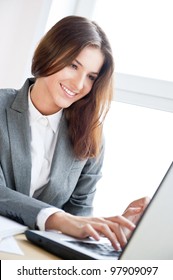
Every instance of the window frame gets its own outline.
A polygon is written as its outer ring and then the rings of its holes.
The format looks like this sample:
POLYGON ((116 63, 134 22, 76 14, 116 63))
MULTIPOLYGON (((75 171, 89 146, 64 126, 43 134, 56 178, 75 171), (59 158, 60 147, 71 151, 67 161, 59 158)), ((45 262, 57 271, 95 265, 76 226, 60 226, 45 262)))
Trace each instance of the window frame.
POLYGON ((140 106, 148 107, 149 108, 163 110, 169 112, 173 112, 173 82, 166 81, 148 78, 137 76, 130 75, 119 73, 115 74, 115 89, 114 100, 140 106))
MULTIPOLYGON (((139 76, 131 75, 124 73, 115 73, 115 93, 113 99, 115 101, 122 102, 154 109, 162 110, 170 112, 173 112, 173 82, 139 76)), ((74 14, 83 16, 87 16, 88 18, 92 18, 92 14, 96 3, 99 0, 91 0, 87 1, 87 8, 85 0, 76 0, 76 5, 74 10, 74 14)))

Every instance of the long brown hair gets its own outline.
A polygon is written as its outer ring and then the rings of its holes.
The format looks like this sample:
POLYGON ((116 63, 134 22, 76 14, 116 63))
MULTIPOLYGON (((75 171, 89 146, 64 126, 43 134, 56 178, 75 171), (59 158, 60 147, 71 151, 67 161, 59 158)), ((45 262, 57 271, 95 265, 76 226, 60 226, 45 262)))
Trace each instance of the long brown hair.
POLYGON ((77 157, 82 159, 90 157, 96 157, 99 153, 102 140, 102 127, 103 121, 109 109, 113 94, 112 75, 114 70, 114 66, 111 48, 108 40, 102 29, 94 22, 83 17, 75 16, 68 16, 56 23, 45 35, 40 42, 34 53, 32 64, 32 74, 37 78, 51 75, 59 71, 71 63, 85 47, 92 46, 100 49, 104 56, 104 62, 99 74, 89 94, 74 103, 69 107, 64 110, 67 121, 68 121, 69 135, 73 146, 74 152, 77 157))

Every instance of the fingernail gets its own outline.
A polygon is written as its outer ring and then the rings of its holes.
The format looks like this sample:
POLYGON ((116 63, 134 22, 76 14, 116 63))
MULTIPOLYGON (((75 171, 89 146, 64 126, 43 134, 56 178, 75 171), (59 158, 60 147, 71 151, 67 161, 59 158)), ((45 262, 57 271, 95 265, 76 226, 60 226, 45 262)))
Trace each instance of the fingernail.
POLYGON ((140 212, 142 208, 140 207, 136 208, 135 207, 135 212, 140 212))
POLYGON ((118 251, 121 251, 122 250, 121 247, 120 243, 117 242, 116 245, 118 251))

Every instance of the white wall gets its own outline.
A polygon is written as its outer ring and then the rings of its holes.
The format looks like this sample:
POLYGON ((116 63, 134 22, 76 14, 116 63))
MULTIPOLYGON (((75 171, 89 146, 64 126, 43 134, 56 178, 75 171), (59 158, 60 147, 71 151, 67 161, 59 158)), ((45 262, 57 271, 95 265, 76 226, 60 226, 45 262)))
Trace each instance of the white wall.
POLYGON ((95 0, 88 0, 86 5, 86 1, 82 0, 10 0, 0 0, 0 36, 1 40, 0 47, 0 88, 12 87, 17 88, 21 87, 24 81, 30 75, 30 67, 33 53, 36 45, 47 29, 58 20, 64 16, 72 14, 79 14, 85 16, 92 10, 95 0), (54 9, 55 18, 48 18, 50 9, 54 9))
POLYGON ((39 40, 45 32, 49 28, 62 17, 72 14, 76 14, 86 16, 92 11, 96 0, 88 0, 86 5, 86 0, 13 0, 0 0, 0 36, 1 40, 0 47, 0 88, 12 87, 17 88, 21 87, 24 81, 30 75, 30 68, 33 52, 39 40), (50 8, 54 13, 54 17, 50 18, 49 17, 50 8))
MULTIPOLYGON (((54 24, 62 18, 75 13, 75 8, 76 10, 78 0, 56 0, 52 0, 52 4, 51 6, 49 15, 48 20, 47 22, 45 31, 49 30, 54 24)), ((80 1, 82 0, 79 0, 80 1)))
POLYGON ((50 7, 52 0, 0 0, 0 36, 1 40, 0 47, 0 88, 9 87, 13 87, 17 88, 21 87, 25 79, 30 73, 30 65, 34 49, 38 41, 38 38, 40 38, 44 32, 50 7))

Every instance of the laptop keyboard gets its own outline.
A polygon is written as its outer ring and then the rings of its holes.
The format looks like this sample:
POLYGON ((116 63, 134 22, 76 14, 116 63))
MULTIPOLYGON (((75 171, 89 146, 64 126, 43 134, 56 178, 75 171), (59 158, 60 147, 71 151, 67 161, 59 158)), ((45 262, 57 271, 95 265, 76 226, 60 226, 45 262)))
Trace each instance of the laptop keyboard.
POLYGON ((115 257, 117 258, 120 254, 122 252, 118 251, 114 251, 116 250, 113 248, 111 244, 106 244, 108 243, 101 244, 89 243, 85 242, 75 241, 75 245, 76 244, 81 247, 89 250, 90 251, 92 250, 93 251, 99 255, 104 256, 111 257, 115 257))

